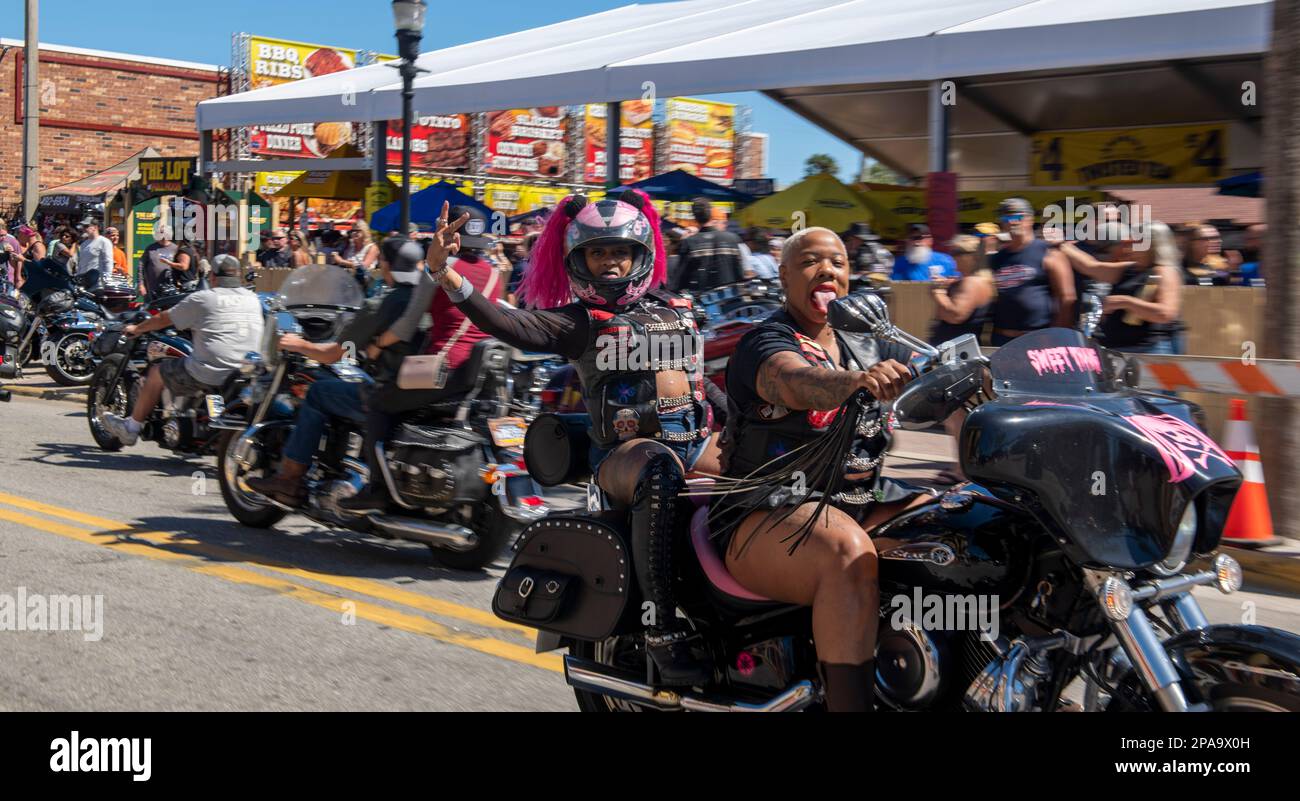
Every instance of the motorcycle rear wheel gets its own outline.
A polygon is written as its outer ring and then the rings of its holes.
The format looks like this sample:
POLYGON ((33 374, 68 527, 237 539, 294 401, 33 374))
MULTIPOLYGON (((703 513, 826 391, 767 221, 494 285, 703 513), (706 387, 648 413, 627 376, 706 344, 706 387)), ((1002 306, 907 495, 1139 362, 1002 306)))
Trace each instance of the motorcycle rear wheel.
POLYGON ((490 565, 505 549, 507 545, 519 531, 519 525, 501 512, 496 498, 490 495, 486 500, 480 501, 472 527, 478 538, 476 545, 468 551, 454 551, 433 545, 429 546, 435 559, 444 566, 458 570, 478 570, 490 565))
MULTIPOLYGON (((644 671, 645 652, 636 647, 633 639, 625 636, 612 638, 600 643, 582 641, 572 644, 569 651, 573 656, 607 665, 630 661, 639 663, 640 670, 644 671)), ((575 689, 574 693, 579 707, 579 711, 587 713, 609 713, 658 711, 628 701, 586 691, 575 689)), ((622 667, 633 667, 630 663, 622 667)))
POLYGON ((241 431, 221 431, 215 447, 218 458, 218 476, 223 499, 232 516, 243 525, 255 528, 269 528, 286 516, 287 512, 273 505, 257 502, 235 484, 239 468, 234 459, 233 453, 238 444, 241 431))

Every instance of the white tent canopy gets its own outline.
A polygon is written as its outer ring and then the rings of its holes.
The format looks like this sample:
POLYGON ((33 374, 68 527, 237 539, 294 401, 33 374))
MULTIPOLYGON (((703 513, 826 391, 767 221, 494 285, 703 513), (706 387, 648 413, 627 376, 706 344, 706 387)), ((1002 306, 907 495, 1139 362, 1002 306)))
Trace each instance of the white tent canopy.
MULTIPOLYGON (((423 54, 417 64, 427 72, 416 80, 414 106, 420 115, 443 114, 634 99, 651 90, 658 97, 761 90, 873 155, 872 136, 916 138, 914 132, 865 129, 831 120, 807 98, 814 89, 833 87, 839 93, 827 110, 843 107, 845 96, 864 97, 867 88, 917 92, 933 81, 1032 75, 1040 81, 1060 72, 1149 65, 1255 63, 1268 48, 1270 3, 1263 0, 1015 0, 689 0, 682 2, 627 6, 556 24, 423 54)), ((388 120, 401 117, 400 79, 393 66, 377 65, 200 102, 197 117, 199 130, 292 122, 388 120)), ((998 118, 1002 133, 1024 133, 1035 124, 1010 125, 995 111, 979 123, 986 129, 998 118)), ((1138 87, 1157 98, 1167 85, 1186 78, 1163 76, 1138 87)), ((884 160, 904 164, 907 174, 920 174, 912 154, 884 160)), ((1195 119, 1224 118, 1218 109, 1195 119)), ((1235 79, 1239 70, 1223 72, 1220 79, 1235 79)), ((1131 104, 1135 112, 1143 110, 1140 98, 1131 104)), ((1205 94, 1195 106, 1207 107, 1205 94)))

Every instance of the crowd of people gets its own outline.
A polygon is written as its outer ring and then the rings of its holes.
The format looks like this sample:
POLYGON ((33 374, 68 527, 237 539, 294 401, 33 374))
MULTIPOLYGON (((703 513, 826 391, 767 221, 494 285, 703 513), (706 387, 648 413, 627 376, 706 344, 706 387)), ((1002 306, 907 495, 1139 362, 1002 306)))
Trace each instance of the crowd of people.
POLYGON ((0 219, 0 277, 17 289, 22 289, 29 280, 43 284, 52 277, 65 276, 81 278, 93 272, 89 285, 103 281, 130 282, 129 260, 122 249, 120 232, 114 227, 102 227, 99 221, 88 216, 73 224, 52 216, 41 216, 29 223, 18 223, 11 228, 7 221, 0 219))

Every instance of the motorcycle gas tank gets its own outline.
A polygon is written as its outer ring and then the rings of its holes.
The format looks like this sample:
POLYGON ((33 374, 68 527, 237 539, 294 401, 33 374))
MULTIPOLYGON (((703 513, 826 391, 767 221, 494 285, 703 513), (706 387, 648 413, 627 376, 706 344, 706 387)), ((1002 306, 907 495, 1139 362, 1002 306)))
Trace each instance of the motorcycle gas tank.
POLYGON ((939 498, 909 510, 878 527, 871 533, 878 553, 881 582, 943 593, 996 595, 1004 599, 1011 597, 1020 587, 1028 566, 1030 550, 1025 541, 1033 524, 1031 519, 993 498, 982 487, 967 484, 958 486, 939 498))
MULTIPOLYGON (((1192 405, 1177 399, 1134 392, 1109 392, 1087 397, 1050 397, 1007 396, 983 404, 969 414, 958 439, 963 472, 998 498, 1024 508, 1038 518, 1074 562, 1130 569, 1145 567, 1165 557, 1187 503, 1205 492, 1206 507, 1224 513, 1242 477, 1230 458, 1194 424, 1192 405)), ((1216 547, 1223 520, 1203 516, 1194 552, 1203 554, 1216 547)))

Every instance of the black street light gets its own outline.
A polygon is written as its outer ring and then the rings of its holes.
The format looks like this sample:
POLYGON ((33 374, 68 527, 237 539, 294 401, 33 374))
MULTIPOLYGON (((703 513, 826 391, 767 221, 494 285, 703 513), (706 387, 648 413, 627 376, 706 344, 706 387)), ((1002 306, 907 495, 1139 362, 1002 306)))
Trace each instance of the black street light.
POLYGON ((415 63, 420 51, 420 45, 427 6, 424 0, 393 0, 392 7, 398 45, 398 54, 401 59, 399 70, 402 80, 402 125, 403 137, 401 167, 402 173, 400 235, 407 236, 410 225, 410 172, 413 82, 419 70, 415 63))

